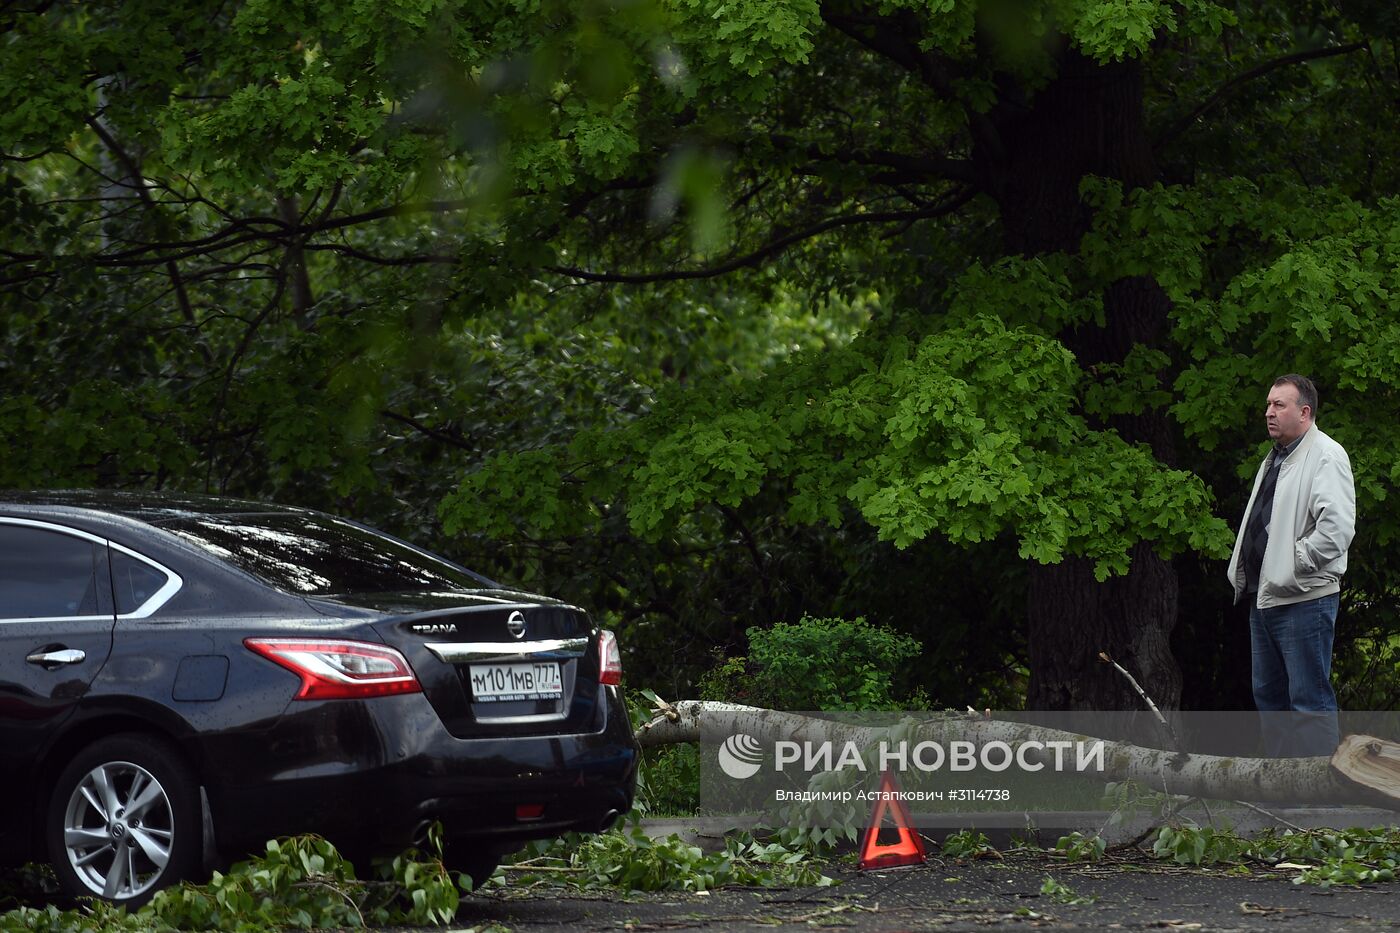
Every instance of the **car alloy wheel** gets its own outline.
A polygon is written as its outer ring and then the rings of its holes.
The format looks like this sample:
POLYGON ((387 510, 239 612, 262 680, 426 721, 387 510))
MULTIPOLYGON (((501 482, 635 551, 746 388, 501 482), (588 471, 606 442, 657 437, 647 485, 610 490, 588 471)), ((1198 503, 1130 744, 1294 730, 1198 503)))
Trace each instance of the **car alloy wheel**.
POLYGON ((189 872, 199 831, 193 806, 193 785, 178 755, 160 743, 136 735, 105 740, 76 757, 60 778, 51 810, 50 852, 58 877, 70 894, 97 897, 133 907, 189 872))

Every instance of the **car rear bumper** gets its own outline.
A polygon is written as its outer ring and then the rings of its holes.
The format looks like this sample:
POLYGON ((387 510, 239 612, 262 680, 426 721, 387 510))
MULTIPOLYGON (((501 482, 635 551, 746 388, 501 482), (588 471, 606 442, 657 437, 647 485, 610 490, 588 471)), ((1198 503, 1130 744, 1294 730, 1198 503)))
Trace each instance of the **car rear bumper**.
POLYGON ((459 739, 451 736, 421 693, 368 700, 296 704, 261 738, 211 740, 206 748, 207 778, 217 847, 232 858, 256 850, 270 837, 313 831, 346 850, 392 852, 422 840, 427 825, 440 820, 447 840, 474 840, 504 852, 532 839, 552 837, 568 831, 598 832, 630 808, 635 791, 639 754, 620 695, 615 687, 603 687, 596 731, 582 734, 459 739), (238 782, 218 780, 220 775, 240 775, 238 782))

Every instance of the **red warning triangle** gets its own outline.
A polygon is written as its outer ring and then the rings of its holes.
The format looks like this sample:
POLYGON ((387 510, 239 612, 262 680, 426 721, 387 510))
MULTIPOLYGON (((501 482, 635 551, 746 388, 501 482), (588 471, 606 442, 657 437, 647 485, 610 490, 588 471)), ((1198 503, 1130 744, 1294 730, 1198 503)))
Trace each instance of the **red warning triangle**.
POLYGON ((896 782, 890 772, 882 771, 879 795, 861 845, 858 866, 860 870, 882 869, 923 864, 926 858, 921 836, 912 826, 908 809, 899 794, 896 782), (886 815, 890 816, 898 833, 898 842, 884 844, 878 842, 882 823, 886 815))

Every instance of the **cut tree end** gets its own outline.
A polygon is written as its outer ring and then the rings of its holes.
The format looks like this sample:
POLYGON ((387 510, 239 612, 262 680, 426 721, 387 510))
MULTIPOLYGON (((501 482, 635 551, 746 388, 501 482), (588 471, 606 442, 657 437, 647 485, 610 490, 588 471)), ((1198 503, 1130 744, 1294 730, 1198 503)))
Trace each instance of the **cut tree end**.
POLYGON ((1346 782, 1360 789, 1375 803, 1393 810, 1400 810, 1400 743, 1365 735, 1348 735, 1342 739, 1330 760, 1331 769, 1346 782))

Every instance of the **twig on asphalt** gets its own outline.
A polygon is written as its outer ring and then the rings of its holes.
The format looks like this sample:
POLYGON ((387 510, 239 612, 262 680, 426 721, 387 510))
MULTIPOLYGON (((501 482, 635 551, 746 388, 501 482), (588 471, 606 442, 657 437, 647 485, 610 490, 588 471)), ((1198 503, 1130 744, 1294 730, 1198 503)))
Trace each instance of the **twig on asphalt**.
POLYGON ((1268 810, 1242 800, 1237 800, 1233 802, 1270 818, 1282 825, 1300 832, 1309 832, 1309 830, 1287 820, 1268 810))

